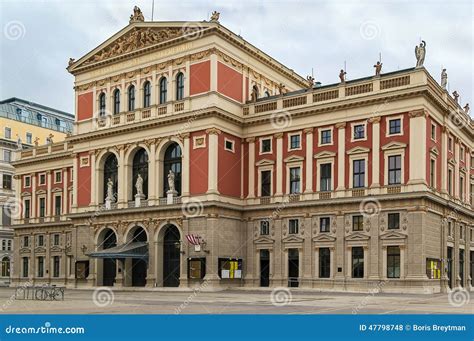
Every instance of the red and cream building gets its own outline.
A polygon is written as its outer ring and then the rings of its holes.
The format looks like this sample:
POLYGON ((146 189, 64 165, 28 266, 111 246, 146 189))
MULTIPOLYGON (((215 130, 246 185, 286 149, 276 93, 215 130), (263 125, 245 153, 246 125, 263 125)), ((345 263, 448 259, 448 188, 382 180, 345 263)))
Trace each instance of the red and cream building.
POLYGON ((74 133, 62 142, 18 152, 16 166, 17 196, 22 200, 22 211, 15 223, 13 282, 49 283, 74 287, 97 286, 194 286, 207 282, 215 286, 288 286, 340 290, 367 290, 378 284, 384 291, 436 293, 457 286, 472 288, 474 259, 473 213, 474 163, 473 122, 454 99, 432 77, 425 68, 414 68, 314 88, 308 81, 221 25, 216 18, 206 22, 146 22, 133 17, 130 24, 79 60, 71 60, 68 71, 75 76, 76 120, 74 133), (168 178, 170 168, 174 173, 173 192, 168 178))

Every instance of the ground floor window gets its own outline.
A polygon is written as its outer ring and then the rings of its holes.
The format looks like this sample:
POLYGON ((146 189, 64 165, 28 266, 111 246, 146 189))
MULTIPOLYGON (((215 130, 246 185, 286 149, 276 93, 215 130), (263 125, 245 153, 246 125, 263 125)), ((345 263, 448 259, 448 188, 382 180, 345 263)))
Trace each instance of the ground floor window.
POLYGON ((28 277, 29 269, 29 261, 28 257, 23 257, 23 270, 22 277, 28 277))
POLYGON ((431 279, 440 279, 441 277, 441 262, 439 259, 427 258, 426 263, 426 273, 428 278, 431 279))
POLYGON ((204 258, 189 258, 188 261, 188 278, 193 279, 203 279, 206 273, 206 259, 204 258))
POLYGON ((38 264, 37 275, 39 277, 43 277, 44 275, 44 257, 40 256, 37 260, 38 260, 38 264))
POLYGON ((463 287, 464 285, 464 251, 465 250, 461 249, 459 251, 459 268, 460 286, 463 287))
POLYGON ((387 278, 400 278, 400 248, 397 246, 391 246, 387 247, 387 278))
POLYGON ((60 257, 58 256, 54 256, 53 259, 53 277, 59 277, 60 267, 60 257))
POLYGON ((363 278, 364 276, 364 251, 363 247, 353 247, 352 250, 352 278, 363 278))
POLYGON ((447 268, 448 284, 451 289, 453 286, 453 249, 452 247, 448 247, 447 250, 447 268))
POLYGON ((4 257, 1 262, 1 276, 4 277, 9 277, 10 275, 10 261, 8 257, 4 257))
POLYGON ((474 251, 470 251, 470 272, 471 282, 471 286, 474 286, 474 251))
POLYGON ((221 279, 241 279, 242 277, 242 259, 223 258, 219 258, 218 261, 218 274, 221 279))
POLYGON ((329 278, 330 276, 330 265, 331 261, 330 256, 330 249, 328 248, 320 248, 319 251, 319 277, 322 278, 329 278))
POLYGON ((79 261, 77 262, 76 263, 76 279, 87 279, 87 278, 89 275, 89 261, 79 261))

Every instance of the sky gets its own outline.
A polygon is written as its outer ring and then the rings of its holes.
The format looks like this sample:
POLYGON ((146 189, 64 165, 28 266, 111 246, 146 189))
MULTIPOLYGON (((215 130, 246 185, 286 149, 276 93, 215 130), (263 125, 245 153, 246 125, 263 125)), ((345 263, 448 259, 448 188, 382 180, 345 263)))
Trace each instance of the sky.
MULTIPOLYGON (((390 0, 369 1, 265 0, 166 1, 154 0, 154 21, 193 21, 208 20, 213 10, 220 11, 220 23, 304 77, 312 73, 323 85, 339 82, 338 73, 346 62, 347 80, 374 75, 373 66, 381 54, 383 66, 382 73, 413 67, 416 63, 414 49, 421 39, 427 42, 425 66, 434 78, 439 81, 442 66, 447 69, 449 90, 460 92, 462 105, 473 101, 473 57, 474 7, 471 0, 394 1, 390 0)), ((65 70, 70 57, 78 59, 127 25, 134 4, 142 9, 146 20, 151 20, 152 0, 107 0, 103 1, 81 0, 40 0, 36 1, 0 0, 0 22, 2 30, 0 39, 0 99, 18 97, 72 113, 74 109, 73 77, 65 70)))

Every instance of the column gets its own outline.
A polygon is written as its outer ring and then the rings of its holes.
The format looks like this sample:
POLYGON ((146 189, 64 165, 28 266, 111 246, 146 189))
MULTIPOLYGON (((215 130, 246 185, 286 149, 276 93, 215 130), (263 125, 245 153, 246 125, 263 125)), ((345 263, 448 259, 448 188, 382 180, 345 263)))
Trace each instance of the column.
POLYGON ((53 171, 49 170, 47 172, 47 189, 46 208, 46 217, 50 218, 51 217, 53 202, 51 194, 52 192, 52 172, 53 171))
POLYGON ((62 201, 63 199, 62 208, 62 212, 63 214, 67 214, 68 212, 68 181, 69 181, 68 176, 68 168, 62 168, 63 186, 63 194, 62 201))
POLYGON ((275 167, 276 175, 276 191, 275 196, 282 196, 283 194, 283 133, 278 133, 274 135, 274 136, 276 140, 276 163, 275 167))
POLYGON ((125 87, 125 80, 126 79, 122 78, 121 83, 120 102, 120 112, 124 112, 128 110, 127 103, 127 98, 126 94, 127 90, 125 87))
POLYGON ((150 99, 150 103, 152 106, 159 103, 156 100, 156 91, 158 87, 156 85, 156 70, 154 70, 152 71, 151 90, 150 99))
POLYGON ((190 162, 190 135, 191 134, 187 133, 186 134, 182 134, 183 138, 183 143, 182 172, 182 196, 186 196, 185 197, 190 195, 190 162))
POLYGON ((36 214, 36 177, 35 173, 31 173, 30 178, 31 176, 31 204, 30 202, 31 208, 30 217, 34 219, 37 215, 36 214))
POLYGON ((173 71, 172 64, 170 64, 168 68, 167 87, 167 102, 170 101, 175 101, 176 97, 175 84, 175 82, 173 78, 173 71))
POLYGON ((368 267, 370 258, 369 255, 369 247, 367 246, 365 246, 363 247, 364 251, 364 279, 367 279, 368 277, 368 267))
POLYGON ((309 128, 304 130, 306 134, 306 184, 304 193, 309 193, 313 192, 313 128, 309 128))
POLYGON ((427 150, 426 143, 426 118, 427 114, 423 109, 409 112, 410 122, 410 136, 418 142, 409 144, 409 184, 427 184, 426 179, 426 156, 427 150))
POLYGON ((369 186, 372 188, 376 188, 380 187, 380 152, 379 154, 380 148, 380 117, 375 117, 368 121, 372 123, 372 184, 369 186))
MULTIPOLYGON (((22 207, 23 209, 23 201, 21 196, 22 182, 22 175, 14 175, 13 177, 15 181, 14 182, 15 198, 20 201, 21 205, 21 209, 22 207)), ((13 220, 12 223, 18 223, 17 219, 18 220, 23 219, 24 215, 24 210, 22 209, 19 211, 17 215, 12 217, 13 220)))
POLYGON ((95 85, 94 85, 92 89, 92 95, 93 97, 92 102, 93 106, 92 110, 93 116, 93 120, 96 120, 98 117, 99 116, 97 106, 98 108, 97 101, 97 95, 96 93, 97 89, 95 85))
POLYGON ((206 274, 204 280, 212 286, 219 283, 219 278, 217 274, 218 265, 217 263, 217 259, 219 255, 218 250, 219 234, 217 230, 218 226, 218 217, 216 214, 212 214, 207 218, 206 225, 206 240, 207 244, 206 246, 209 251, 208 257, 206 257, 206 274))
POLYGON ((209 144, 208 153, 209 153, 208 158, 208 189, 207 194, 218 194, 218 141, 219 135, 221 131, 215 128, 212 128, 205 131, 208 135, 209 144))
MULTIPOLYGON (((97 205, 99 201, 98 198, 99 192, 97 184, 97 172, 98 174, 96 167, 96 158, 95 151, 93 150, 89 152, 89 156, 91 161, 91 195, 91 201, 90 205, 93 207, 97 205)), ((108 179, 104 179, 105 182, 108 179)))
POLYGON ((150 150, 149 156, 149 160, 148 165, 149 165, 148 186, 148 199, 149 205, 152 205, 157 196, 157 180, 156 149, 156 145, 154 140, 150 140, 152 141, 147 141, 148 146, 150 150))
MULTIPOLYGON (((185 68, 184 87, 184 98, 185 98, 189 97, 190 93, 190 62, 188 58, 185 63, 185 68)), ((211 74, 212 76, 212 73, 211 74)))
MULTIPOLYGON (((401 245, 399 246, 400 250, 400 279, 404 279, 405 277, 405 245, 401 245)), ((444 248, 446 248, 445 246, 444 248)), ((443 269, 443 266, 442 267, 443 269)))
MULTIPOLYGON (((387 247, 388 246, 384 245, 382 247, 382 265, 383 263, 382 269, 382 273, 380 277, 385 280, 387 279, 387 247)), ((402 263, 401 262, 401 255, 400 258, 400 267, 402 263)))
MULTIPOLYGON (((338 165, 337 170, 335 168, 334 171, 335 173, 337 172, 338 184, 337 191, 345 191, 345 131, 346 123, 344 122, 335 125, 338 132, 338 165)), ((337 174, 333 174, 334 178, 337 174)))
MULTIPOLYGON (((335 256, 335 247, 330 247, 330 278, 333 279, 335 275, 336 271, 336 264, 334 256, 335 256)), ((319 262, 318 263, 317 261, 316 266, 319 270, 319 262)))
POLYGON ((121 145, 117 147, 119 152, 118 165, 118 180, 117 199, 118 207, 121 208, 127 204, 128 198, 125 197, 127 193, 126 188, 128 186, 128 182, 125 176, 125 170, 126 166, 125 161, 125 146, 121 145))
POLYGON ((72 213, 74 213, 77 208, 77 203, 78 191, 77 193, 78 185, 78 154, 74 153, 72 154, 73 160, 73 194, 72 209, 72 213))
POLYGON ((210 57, 210 73, 211 77, 210 82, 210 91, 217 91, 217 62, 218 64, 217 57, 217 56, 214 52, 210 57))
POLYGON ((454 171, 453 182, 454 194, 455 198, 460 199, 460 187, 459 189, 460 180, 459 182, 460 176, 460 169, 459 165, 460 159, 460 141, 458 137, 454 137, 454 158, 456 162, 455 164, 454 171))
POLYGON ((252 137, 251 138, 247 138, 246 142, 248 143, 249 164, 248 175, 248 194, 247 198, 250 199, 255 197, 255 139, 256 138, 252 137))
POLYGON ((446 126, 442 126, 441 141, 441 149, 440 153, 441 153, 440 159, 441 165, 441 193, 443 194, 447 194, 447 179, 448 169, 447 171, 448 165, 447 159, 448 149, 448 137, 449 131, 446 126))

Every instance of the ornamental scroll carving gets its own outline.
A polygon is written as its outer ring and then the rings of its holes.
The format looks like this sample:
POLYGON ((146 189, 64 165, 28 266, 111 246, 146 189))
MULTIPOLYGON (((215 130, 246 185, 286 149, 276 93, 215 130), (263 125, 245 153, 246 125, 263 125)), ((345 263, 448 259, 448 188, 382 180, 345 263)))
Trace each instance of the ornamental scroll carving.
POLYGON ((124 35, 111 44, 94 55, 84 62, 85 65, 92 63, 97 62, 126 53, 130 52, 175 38, 184 34, 192 34, 189 29, 184 32, 182 28, 135 28, 124 35))

